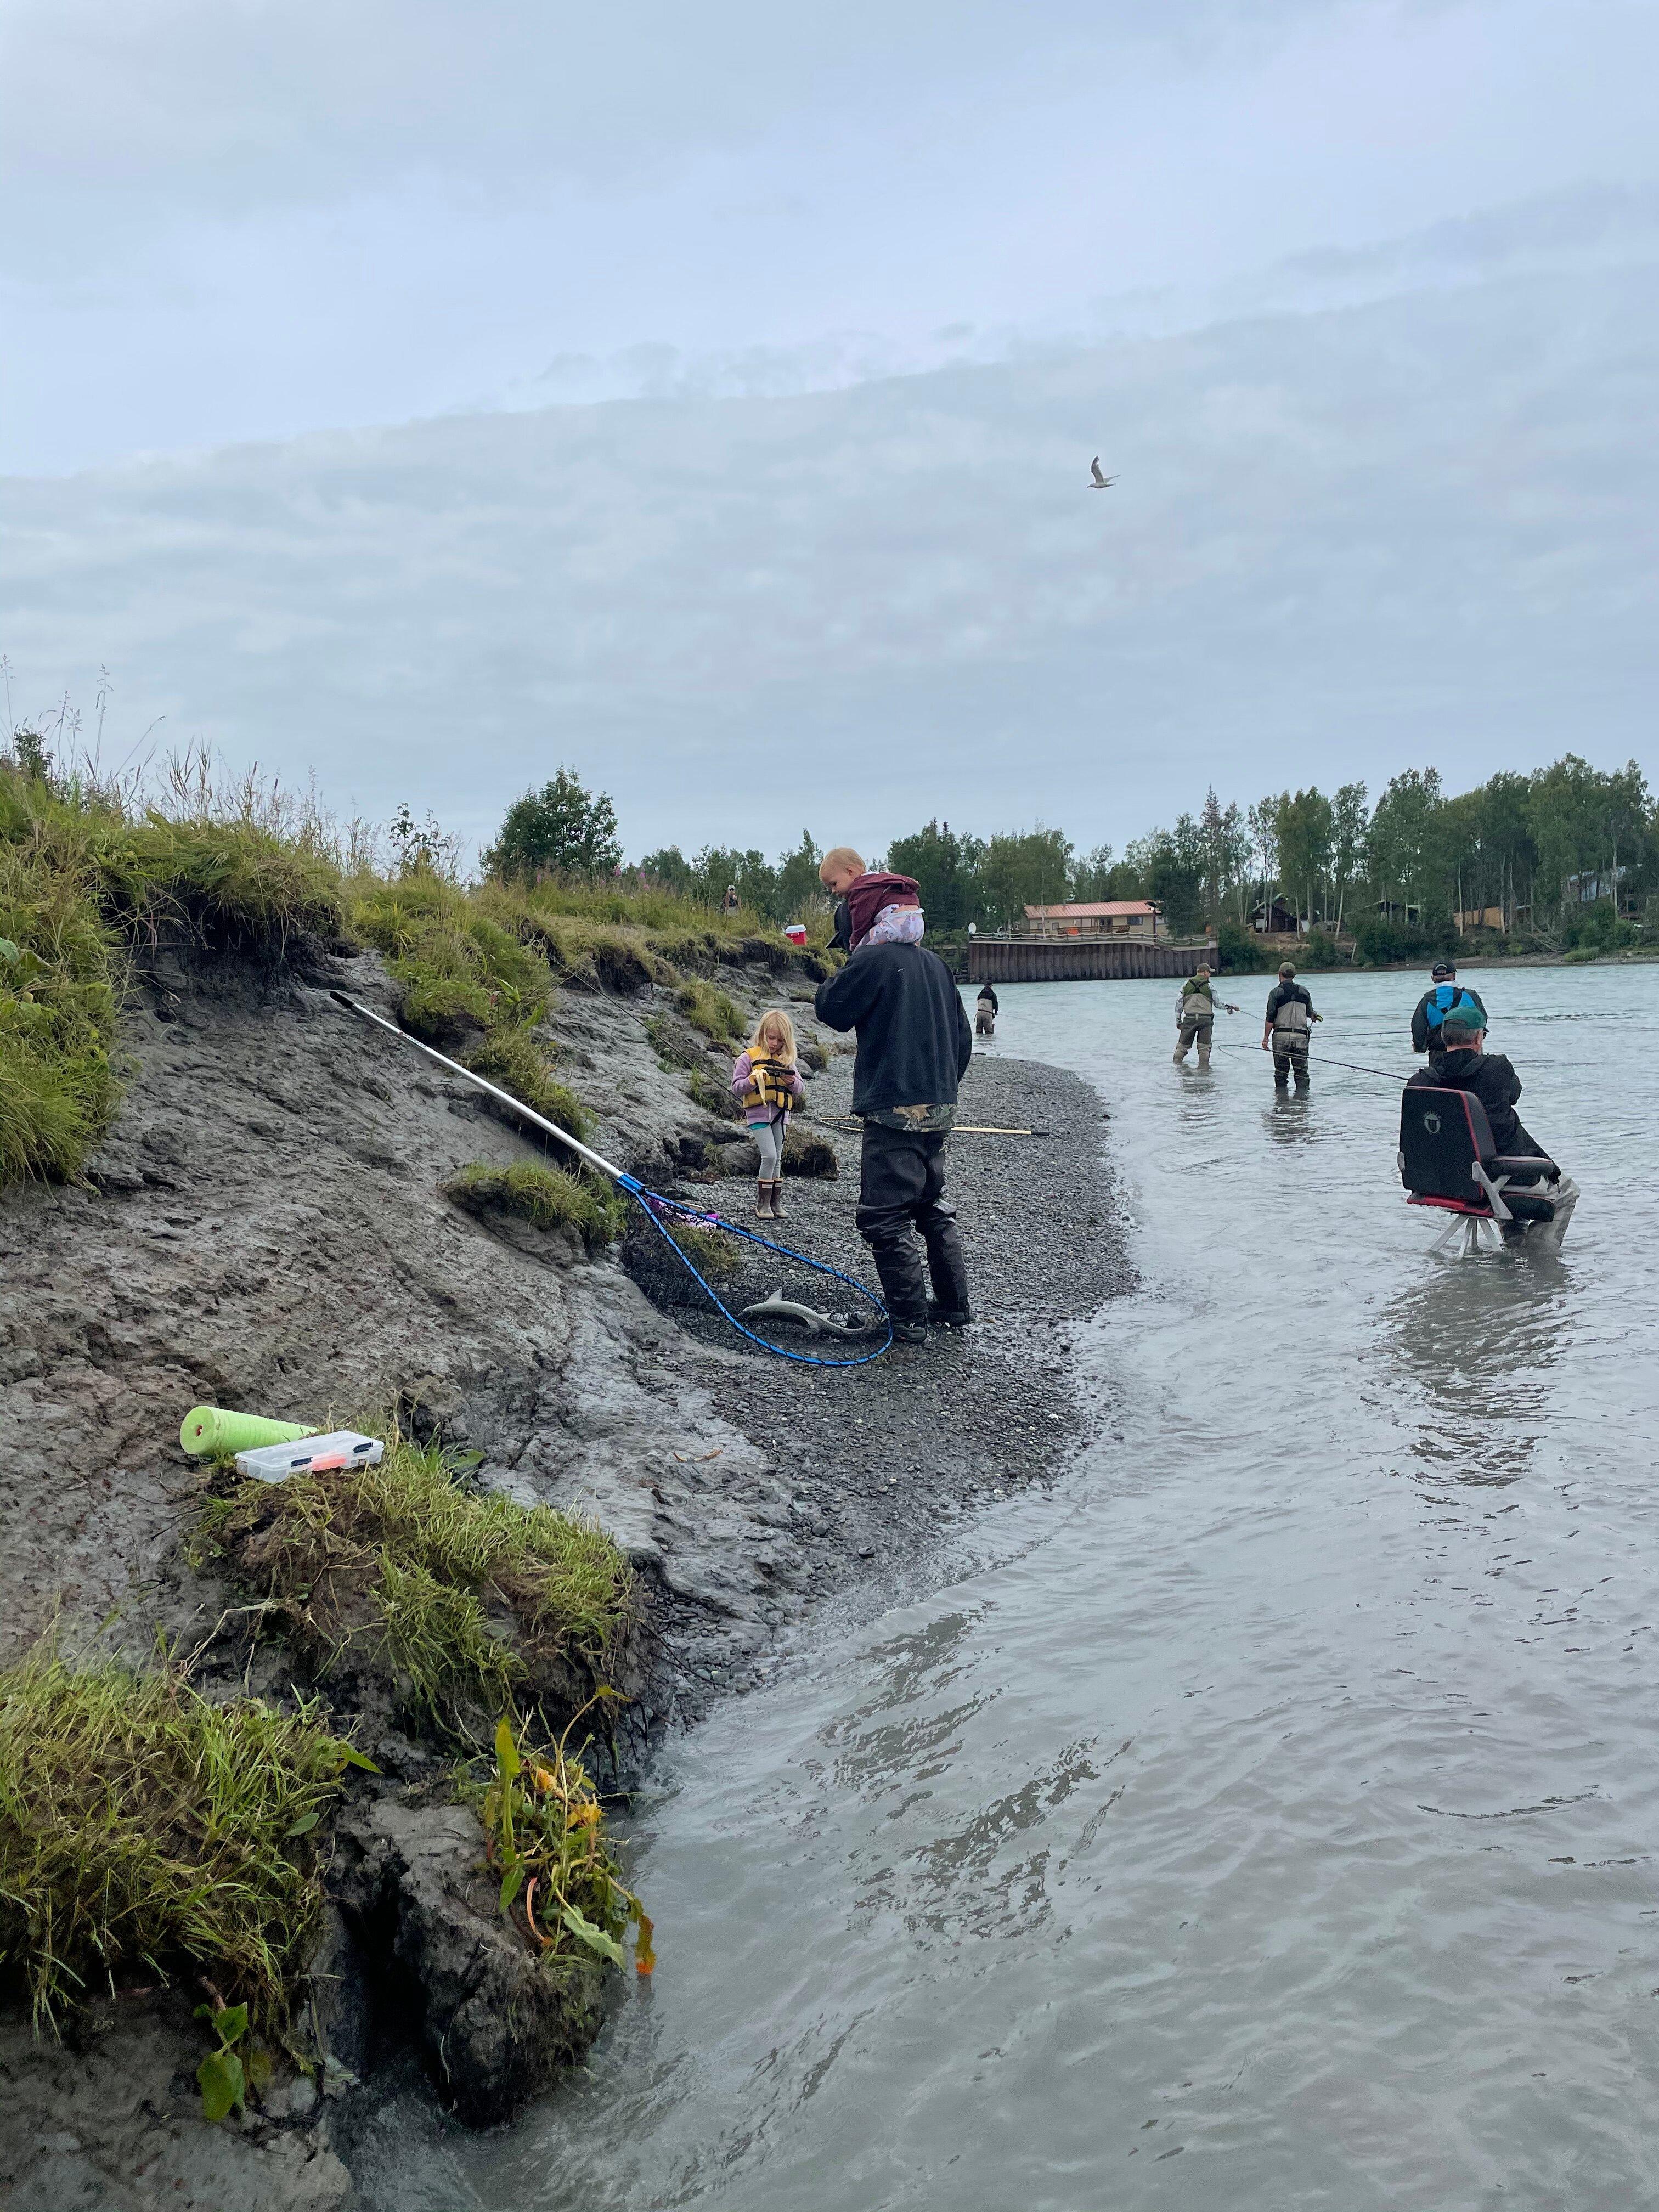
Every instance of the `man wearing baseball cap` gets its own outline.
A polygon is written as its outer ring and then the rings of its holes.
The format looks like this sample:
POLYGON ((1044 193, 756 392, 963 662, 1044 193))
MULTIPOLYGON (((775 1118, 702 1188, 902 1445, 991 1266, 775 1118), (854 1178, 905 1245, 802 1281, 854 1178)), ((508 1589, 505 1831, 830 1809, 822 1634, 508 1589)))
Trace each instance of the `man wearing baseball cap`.
POLYGON ((1297 1091, 1306 1091, 1310 1081, 1308 1055, 1310 1024, 1322 1020, 1305 987, 1297 981, 1294 964, 1285 960, 1279 968, 1277 983, 1267 997, 1261 1048, 1273 1051, 1275 1088, 1286 1091, 1293 1075, 1297 1091))
POLYGON ((1431 988, 1421 998, 1411 1018, 1411 1036, 1413 1050, 1436 1059, 1446 1048, 1442 1032, 1446 1018, 1455 1010, 1462 1014, 1474 1013, 1480 1017, 1477 1025, 1483 1032, 1487 1026, 1486 1009, 1478 994, 1457 983, 1455 963, 1448 957, 1436 961, 1431 970, 1431 988))

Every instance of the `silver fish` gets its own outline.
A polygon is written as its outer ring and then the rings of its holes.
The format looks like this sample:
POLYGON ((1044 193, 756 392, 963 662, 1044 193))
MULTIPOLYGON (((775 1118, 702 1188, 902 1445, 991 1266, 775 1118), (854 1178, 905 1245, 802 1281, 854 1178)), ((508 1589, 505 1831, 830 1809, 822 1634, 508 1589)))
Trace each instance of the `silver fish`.
POLYGON ((802 1303, 784 1299, 781 1289, 774 1291, 767 1299, 741 1310, 741 1319, 783 1320, 801 1323, 811 1334, 826 1334, 843 1338, 858 1338, 868 1334, 869 1325, 861 1321, 844 1322, 802 1303))

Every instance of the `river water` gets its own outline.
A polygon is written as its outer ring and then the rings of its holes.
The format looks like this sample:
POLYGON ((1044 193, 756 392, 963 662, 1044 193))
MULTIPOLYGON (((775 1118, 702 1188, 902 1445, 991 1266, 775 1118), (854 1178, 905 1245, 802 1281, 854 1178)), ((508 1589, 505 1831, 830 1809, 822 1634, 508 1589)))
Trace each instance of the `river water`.
MULTIPOLYGON (((1173 982, 1008 988, 996 1048, 1072 1066, 1100 1088, 1144 1287, 1085 1331, 1080 1381, 1101 1409, 1102 1435, 1055 1489, 992 1509, 976 1571, 935 1595, 811 1650, 667 1753, 635 1834, 634 1866, 659 1929, 657 1977, 625 1994, 586 2071, 508 2130, 469 2137, 410 2094, 376 2125, 362 2182, 374 2212, 637 2212, 690 2204, 751 2212, 1008 2212, 1524 2208, 1592 2212, 1659 2202, 1659 1800, 1650 1735, 1659 1683, 1659 1384, 1651 1353, 1659 1231, 1650 1135, 1659 1080, 1659 969, 1498 970, 1475 980, 1528 1087, 1522 1115, 1584 1191, 1560 1258, 1430 1259, 1434 1220, 1404 1206, 1394 1170, 1397 1095, 1377 1079, 1323 1067, 1306 1100, 1277 1101, 1258 1040, 1266 979, 1240 981, 1208 1076, 1171 1067, 1173 982)), ((1318 1052, 1407 1071, 1410 978, 1313 977, 1318 1052)))

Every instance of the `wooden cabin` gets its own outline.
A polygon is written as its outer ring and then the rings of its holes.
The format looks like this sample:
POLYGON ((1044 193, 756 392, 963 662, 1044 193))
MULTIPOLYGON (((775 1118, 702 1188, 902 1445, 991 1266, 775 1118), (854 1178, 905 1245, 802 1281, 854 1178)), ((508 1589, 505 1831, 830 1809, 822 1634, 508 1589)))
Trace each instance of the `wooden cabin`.
POLYGON ((1144 900, 1076 902, 1042 906, 1026 905, 1024 911, 1029 933, 1047 938, 1085 938, 1121 937, 1151 941, 1156 939, 1158 909, 1154 902, 1144 900))

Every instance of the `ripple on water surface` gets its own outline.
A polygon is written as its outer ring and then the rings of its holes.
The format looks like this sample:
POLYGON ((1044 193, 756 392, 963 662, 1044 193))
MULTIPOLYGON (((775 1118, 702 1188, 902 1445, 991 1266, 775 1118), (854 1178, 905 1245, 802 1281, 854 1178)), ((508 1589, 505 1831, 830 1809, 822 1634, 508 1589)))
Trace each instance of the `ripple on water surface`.
MULTIPOLYGON (((447 2126, 413 2087, 376 2124, 361 2178, 374 2208, 1624 2208, 1656 2199, 1655 1792, 1647 1746, 1659 1611, 1653 1503, 1655 1203, 1622 1164, 1654 1121, 1659 971, 1632 969, 1496 971, 1482 981, 1498 1046, 1522 1070, 1528 1124, 1570 1162, 1586 1194, 1559 1261, 1435 1261, 1393 1176, 1396 1100, 1385 1083, 1323 1066, 1307 1099, 1278 1100, 1255 1040, 1262 978, 1234 988, 1246 1006, 1207 1077, 1171 1066, 1170 985, 1038 986, 1006 990, 998 1048, 1076 1067, 1105 1096, 1146 1287, 1092 1324, 1083 1360, 1113 1430, 1054 1497, 1006 1506, 994 1524, 1000 1565, 799 1665, 671 1751, 635 1842, 663 1961, 653 1986, 624 1992, 587 2071, 509 2130, 480 2138, 447 2126)), ((1326 1053, 1404 1071, 1412 978, 1312 978, 1326 1053)))

